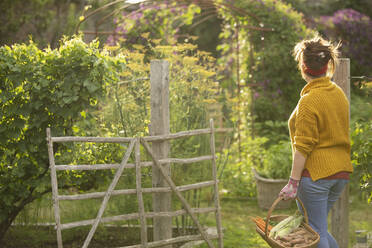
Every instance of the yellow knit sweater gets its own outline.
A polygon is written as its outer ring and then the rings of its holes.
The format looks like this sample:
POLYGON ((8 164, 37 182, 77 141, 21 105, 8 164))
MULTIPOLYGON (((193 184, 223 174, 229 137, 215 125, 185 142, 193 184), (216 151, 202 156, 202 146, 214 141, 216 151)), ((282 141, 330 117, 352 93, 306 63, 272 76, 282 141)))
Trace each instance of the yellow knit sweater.
POLYGON ((350 153, 349 122, 349 103, 347 98, 340 87, 330 81, 330 77, 322 77, 313 80, 305 85, 301 92, 301 97, 295 109, 291 115, 288 122, 293 152, 297 150, 303 154, 306 158, 305 168, 309 171, 311 178, 315 181, 319 179, 327 177, 341 171, 352 172, 353 168, 351 164, 350 153))

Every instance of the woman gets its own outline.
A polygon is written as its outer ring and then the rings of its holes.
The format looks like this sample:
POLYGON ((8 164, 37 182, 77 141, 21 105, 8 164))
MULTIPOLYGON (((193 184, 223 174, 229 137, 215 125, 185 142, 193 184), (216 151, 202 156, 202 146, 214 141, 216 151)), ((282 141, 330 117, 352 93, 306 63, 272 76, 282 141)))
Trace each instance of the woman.
POLYGON ((342 89, 335 84, 330 79, 335 70, 338 54, 339 45, 336 46, 318 36, 312 39, 299 42, 294 49, 294 54, 303 78, 307 83, 302 90, 299 101, 288 122, 292 146, 293 158, 291 175, 288 183, 281 191, 279 195, 286 200, 297 197, 303 202, 308 214, 310 226, 320 234, 319 248, 338 248, 337 242, 328 231, 327 218, 329 211, 342 192, 349 179, 349 175, 353 170, 350 158, 349 117, 349 102, 342 89))

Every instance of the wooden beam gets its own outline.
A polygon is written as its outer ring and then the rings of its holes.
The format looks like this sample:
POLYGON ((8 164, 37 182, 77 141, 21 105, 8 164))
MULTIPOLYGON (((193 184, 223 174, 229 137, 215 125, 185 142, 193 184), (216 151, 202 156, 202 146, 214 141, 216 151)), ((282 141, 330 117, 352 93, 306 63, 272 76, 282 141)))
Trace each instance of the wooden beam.
MULTIPOLYGON (((68 136, 61 137, 51 137, 51 141, 56 143, 61 142, 84 142, 105 143, 128 143, 134 138, 126 137, 90 137, 68 136)), ((210 134, 210 128, 206 129, 198 129, 185 131, 181 131, 176 133, 169 134, 169 132, 166 134, 160 134, 144 137, 143 138, 147 141, 152 141, 150 142, 159 141, 164 141, 174 139, 184 138, 202 134, 210 134)), ((234 130, 231 128, 216 128, 214 133, 220 133, 231 132, 234 130)))
MULTIPOLYGON (((210 134, 211 132, 212 131, 208 128, 206 129, 199 129, 184 131, 179 132, 170 134, 162 135, 153 135, 146 137, 141 137, 145 140, 149 142, 160 141, 175 139, 184 138, 198 135, 205 134, 210 134)), ((215 131, 215 133, 220 133, 231 132, 234 130, 231 128, 216 128, 215 131)))
MULTIPOLYGON (((68 195, 60 195, 58 196, 58 200, 79 200, 88 199, 101 198, 105 196, 106 192, 93 192, 91 193, 80 194, 68 195)), ((197 189, 216 185, 214 180, 212 181, 208 181, 191 184, 179 186, 177 186, 177 191, 178 189, 180 192, 197 189)), ((142 193, 161 193, 172 192, 172 189, 169 187, 160 187, 158 188, 142 188, 142 193)), ((136 194, 138 190, 134 189, 122 189, 120 190, 114 190, 111 195, 123 195, 136 194)), ((217 182, 218 184, 218 179, 217 182)))
MULTIPOLYGON (((114 216, 106 217, 101 218, 101 223, 108 223, 112 222, 119 221, 138 220, 140 218, 139 213, 130 213, 132 214, 127 214, 114 216)), ((181 209, 183 210, 178 210, 166 212, 148 212, 143 215, 147 218, 164 217, 175 217, 188 214, 187 210, 181 209)), ((90 225, 94 224, 95 220, 96 219, 89 219, 87 220, 79 221, 61 224, 61 230, 69 229, 77 227, 90 225)), ((190 210, 194 213, 199 214, 204 214, 214 212, 217 210, 213 207, 208 207, 210 208, 193 208, 190 210)))
POLYGON ((52 142, 85 142, 104 143, 129 143, 134 138, 120 137, 85 137, 69 136, 66 136, 62 137, 51 137, 52 142))
MULTIPOLYGON (((57 171, 64 170, 93 170, 114 169, 118 169, 120 166, 120 164, 96 164, 88 165, 90 164, 86 164, 84 165, 56 165, 55 168, 57 171)), ((214 158, 210 155, 205 155, 207 156, 202 156, 190 158, 170 158, 160 159, 159 162, 161 164, 175 163, 176 164, 187 164, 199 162, 208 160, 212 160, 214 158)), ((149 161, 145 162, 141 162, 140 165, 142 167, 148 167, 153 166, 153 162, 149 161)), ((125 168, 135 168, 135 164, 129 163, 125 165, 125 168)))
MULTIPOLYGON (((331 211, 331 230, 332 234, 338 243, 340 248, 347 248, 349 241, 349 185, 347 185, 344 190, 339 199, 334 205, 331 211)), ((334 75, 333 80, 337 85, 341 87, 350 102, 350 60, 347 58, 341 58, 337 67, 334 75)))
MULTIPOLYGON (((170 131, 169 102, 169 62, 164 60, 152 60, 150 63, 150 89, 151 114, 150 135, 169 135, 170 131)), ((154 227, 153 237, 155 241, 164 240, 172 238, 172 219, 168 217, 162 217, 153 219, 154 227)), ((156 212, 170 211, 171 207, 171 193, 155 193, 153 196, 153 210, 156 212)), ((154 154, 156 160, 167 158, 170 150, 169 141, 160 141, 153 143, 152 147, 154 154)), ((153 165, 152 170, 152 187, 164 187, 168 185, 162 176, 160 170, 157 166, 153 165)), ((167 164, 163 164, 162 167, 167 175, 170 176, 171 172, 169 163, 167 164)), ((171 244, 170 246, 166 246, 163 248, 172 248, 171 244)))

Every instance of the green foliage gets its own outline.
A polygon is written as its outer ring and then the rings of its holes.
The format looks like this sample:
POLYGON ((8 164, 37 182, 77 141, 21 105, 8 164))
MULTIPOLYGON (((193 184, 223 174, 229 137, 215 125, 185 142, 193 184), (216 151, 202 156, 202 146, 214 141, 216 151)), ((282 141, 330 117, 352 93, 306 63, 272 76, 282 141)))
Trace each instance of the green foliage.
MULTIPOLYGON (((125 136, 148 135, 148 127, 150 116, 149 63, 151 59, 167 59, 170 63, 170 92, 171 132, 191 129, 204 128, 208 125, 207 110, 209 105, 215 103, 214 99, 218 90, 215 77, 214 60, 208 53, 196 51, 196 46, 189 44, 173 46, 161 46, 158 40, 149 41, 151 52, 147 56, 143 45, 134 45, 132 51, 110 47, 103 51, 98 50, 98 41, 87 45, 79 37, 71 40, 64 39, 59 49, 52 49, 39 50, 34 43, 1 47, 0 54, 1 78, 5 83, 1 89, 2 127, 0 137, 3 141, 1 166, 2 224, 10 224, 20 210, 28 203, 49 191, 48 161, 45 138, 45 128, 51 126, 53 136, 70 135, 99 136, 125 136), (109 53, 118 55, 113 57, 109 53)), ((76 143, 78 144, 55 144, 56 164, 76 164, 117 163, 121 159, 127 147, 118 145, 108 144, 76 143)), ((59 187, 82 191, 89 190, 105 183, 111 172, 95 171, 68 171, 58 173, 59 187)), ((186 157, 208 153, 208 138, 204 136, 173 142, 171 151, 174 156, 181 154, 186 157)), ((186 172, 198 175, 210 175, 210 168, 203 166, 201 171, 197 166, 186 172)), ((174 173, 177 182, 181 183, 189 178, 184 177, 185 168, 175 168, 174 173)), ((125 174, 126 182, 123 187, 134 188, 133 171, 125 174)))
MULTIPOLYGON (((232 79, 236 84, 237 79, 236 72, 236 41, 239 37, 240 65, 240 85, 254 86, 252 96, 254 106, 252 114, 250 108, 245 109, 245 115, 251 114, 258 117, 256 121, 261 122, 269 120, 276 121, 281 121, 286 120, 294 107, 299 97, 299 93, 305 82, 301 78, 291 52, 295 44, 304 38, 312 36, 314 32, 306 28, 302 14, 295 11, 289 6, 280 1, 271 0, 267 1, 234 1, 234 5, 247 11, 251 15, 241 16, 222 10, 221 13, 225 22, 223 30, 220 37, 225 40, 219 47, 223 57, 221 62, 226 65, 226 70, 233 75, 232 79), (268 29, 264 31, 251 30, 249 26, 255 26, 268 29)), ((246 101, 246 98, 241 98, 242 102, 246 101)))
MULTIPOLYGON (((160 41, 150 39, 145 35, 147 41, 146 45, 133 45, 134 49, 130 50, 125 48, 113 47, 108 47, 108 49, 112 49, 126 60, 126 67, 121 72, 121 82, 117 87, 109 89, 109 94, 107 99, 113 99, 116 101, 108 101, 104 104, 100 105, 103 111, 96 114, 101 116, 101 124, 110 132, 119 134, 123 136, 148 135, 148 126, 150 122, 150 82, 149 78, 150 60, 155 59, 164 59, 168 61, 170 66, 169 70, 170 104, 170 122, 171 132, 175 132, 193 129, 204 128, 209 125, 207 118, 207 111, 210 104, 216 103, 215 99, 219 89, 216 79, 215 59, 205 52, 198 51, 194 45, 188 43, 171 46, 160 45, 160 41)), ((187 144, 183 140, 184 148, 173 148, 178 152, 187 150, 187 144)))
POLYGON ((366 122, 371 118, 372 114, 372 101, 369 101, 368 95, 364 96, 359 95, 355 94, 351 94, 350 109, 350 123, 361 122, 366 122))
POLYGON ((356 191, 361 197, 367 199, 370 203, 372 200, 372 187, 370 182, 372 177, 371 167, 372 145, 371 138, 372 140, 372 122, 371 118, 372 114, 372 104, 369 100, 371 92, 370 82, 366 82, 362 88, 364 96, 352 94, 350 107, 351 113, 351 134, 352 150, 351 155, 354 168, 354 172, 351 179, 351 189, 356 191))
POLYGON ((277 144, 272 145, 267 150, 265 154, 263 165, 261 168, 257 168, 258 172, 263 176, 268 178, 279 179, 287 179, 290 174, 292 166, 292 156, 291 143, 288 139, 288 141, 281 141, 277 144))
POLYGON ((180 29, 184 26, 191 25, 195 15, 200 13, 201 9, 199 6, 192 3, 180 3, 177 1, 165 1, 154 4, 147 4, 141 3, 135 11, 124 12, 115 20, 116 30, 121 35, 110 36, 107 41, 111 46, 118 43, 130 49, 135 44, 139 44, 146 45, 148 40, 140 35, 147 32, 152 39, 158 39, 164 44, 176 44, 180 29))
POLYGON ((243 16, 220 8, 219 12, 224 21, 223 29, 220 35, 222 43, 218 48, 223 56, 219 61, 223 68, 226 75, 225 81, 220 84, 228 91, 226 95, 232 110, 230 117, 231 121, 240 127, 240 139, 235 139, 229 154, 231 160, 227 164, 223 179, 224 187, 238 195, 255 195, 253 176, 251 172, 252 166, 259 168, 260 173, 267 173, 268 177, 288 177, 291 165, 291 148, 288 141, 287 119, 299 99, 299 92, 305 83, 301 77, 291 53, 295 44, 304 38, 312 36, 314 32, 306 28, 302 14, 295 11, 288 5, 280 1, 268 0, 270 1, 234 1, 234 6, 245 10, 248 14, 243 16), (237 56, 239 56, 239 84, 246 87, 241 87, 237 95, 237 56), (254 26, 267 29, 264 31, 259 31, 248 28, 254 26), (239 156, 239 141, 240 145, 240 159, 239 156), (236 53, 239 46, 239 55, 236 53))
MULTIPOLYGON (((52 135, 54 136, 74 134, 73 126, 76 121, 84 118, 88 121, 91 116, 83 114, 88 110, 96 108, 97 101, 104 96, 107 86, 118 81, 118 73, 123 67, 124 61, 118 57, 111 57, 99 50, 97 40, 87 45, 79 38, 63 39, 59 48, 54 50, 48 49, 40 50, 32 41, 28 44, 17 44, 10 47, 4 46, 0 48, 0 97, 1 101, 0 136, 0 207, 0 240, 12 221, 26 204, 40 197, 46 192, 50 191, 50 179, 48 170, 49 164, 45 131, 47 127, 52 127, 52 135)), ((91 173, 88 184, 91 188, 103 173, 91 173)), ((56 145, 57 157, 59 152, 69 150, 65 147, 56 145)), ((68 180, 59 180, 61 188, 67 186, 68 180)), ((70 173, 69 177, 82 177, 78 174, 70 173)))
MULTIPOLYGON (((121 72, 121 83, 116 87, 110 88, 107 101, 100 105, 101 111, 94 113, 100 121, 96 124, 108 132, 123 136, 149 135, 148 125, 150 124, 150 82, 149 78, 150 60, 155 59, 166 59, 169 63, 169 73, 170 129, 171 133, 209 127, 208 112, 208 106, 217 102, 215 100, 219 85, 215 82, 216 78, 215 59, 208 54, 197 50, 196 46, 188 43, 171 46, 160 45, 160 41, 149 39, 147 35, 143 34, 146 41, 146 45, 134 44, 132 50, 118 47, 107 47, 125 58, 127 62, 125 67, 121 72)), ((171 142, 171 156, 186 158, 210 154, 208 135, 175 140, 171 142)), ((208 180, 211 180, 211 172, 210 163, 202 163, 197 165, 185 166, 178 165, 172 166, 172 179, 180 185, 208 180)), ((126 185, 133 189, 135 181, 126 185)), ((186 197, 193 197, 200 192, 194 192, 194 196, 188 195, 186 197)), ((133 171, 127 173, 134 178, 133 171)), ((173 206, 180 203, 176 200, 173 206)), ((147 177, 150 181, 151 187, 151 177, 147 177)))
POLYGON ((222 180, 221 187, 225 193, 231 196, 247 197, 251 197, 255 196, 256 192, 254 176, 251 169, 257 167, 262 167, 264 163, 264 158, 265 150, 264 145, 267 141, 267 138, 259 137, 252 139, 250 136, 242 137, 241 147, 239 152, 239 146, 238 142, 234 142, 229 149, 223 152, 220 157, 226 157, 227 163, 225 167, 220 167, 220 177, 222 180))
POLYGON ((0 27, 0 45, 26 42, 31 35, 35 41, 43 46, 49 44, 53 47, 57 46, 59 41, 63 35, 72 35, 78 20, 76 17, 81 8, 83 7, 80 0, 29 0, 26 5, 24 0, 4 0, 0 2, 0 9, 2 10, 2 14, 0 17, 0 23, 3 23, 0 27))
POLYGON ((367 121, 359 123, 358 122, 354 124, 352 134, 351 132, 352 146, 352 161, 354 166, 353 181, 359 181, 360 189, 365 193, 369 203, 372 201, 372 187, 371 183, 372 175, 371 167, 372 155, 372 120, 367 121))
POLYGON ((269 121, 260 122, 256 123, 256 127, 259 131, 259 135, 268 138, 268 142, 266 143, 266 147, 268 147, 271 145, 277 144, 281 142, 281 141, 288 140, 289 134, 288 126, 288 122, 286 121, 275 121, 267 120, 269 121))

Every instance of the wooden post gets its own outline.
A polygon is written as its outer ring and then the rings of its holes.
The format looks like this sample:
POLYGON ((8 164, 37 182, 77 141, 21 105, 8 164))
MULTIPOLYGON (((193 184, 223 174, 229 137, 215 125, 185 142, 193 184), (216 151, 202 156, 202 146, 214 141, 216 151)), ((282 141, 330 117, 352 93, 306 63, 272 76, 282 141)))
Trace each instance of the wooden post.
MULTIPOLYGON (((162 60, 153 60, 151 63, 150 74, 151 94, 151 114, 150 135, 162 135, 170 133, 169 104, 169 62, 162 60)), ((163 240, 168 239, 172 237, 172 217, 155 217, 153 221, 154 231, 154 241, 163 240)), ((171 193, 153 193, 153 212, 167 212, 171 210, 171 193)), ((169 154, 169 141, 161 141, 159 142, 153 142, 152 147, 156 159, 168 158, 169 154)), ((158 167, 153 164, 152 171, 152 186, 155 188, 168 186, 158 167)), ((170 176, 170 164, 162 164, 163 167, 168 176, 170 176)), ((164 248, 171 248, 173 245, 168 245, 164 248)))
MULTIPOLYGON (((334 205, 332 209, 331 226, 331 230, 332 234, 338 243, 340 248, 348 248, 349 226, 349 185, 347 185, 344 190, 339 199, 334 205)), ((341 58, 337 67, 334 75, 333 80, 337 85, 341 87, 348 98, 350 103, 350 60, 347 58, 341 58)))
POLYGON ((53 147, 53 143, 51 139, 51 132, 50 127, 46 129, 48 148, 49 164, 51 172, 52 191, 54 212, 56 224, 57 234, 57 242, 58 248, 63 248, 61 229, 60 211, 59 207, 58 192, 58 186, 56 170, 54 156, 53 147))
POLYGON ((223 235, 221 217, 220 209, 221 209, 220 205, 219 196, 218 184, 217 175, 216 156, 215 149, 215 135, 214 124, 213 119, 210 119, 210 127, 211 131, 210 140, 210 146, 212 158, 212 172, 214 183, 214 201, 216 210, 215 214, 216 220, 217 229, 218 237, 218 248, 223 248, 223 235))
POLYGON ((147 227, 145 213, 143 197, 142 180, 141 182, 142 176, 141 169, 140 148, 140 138, 138 137, 136 138, 135 151, 135 155, 136 175, 136 188, 138 203, 138 210, 140 218, 141 234, 141 242, 142 248, 147 248, 148 246, 147 233, 147 227))

